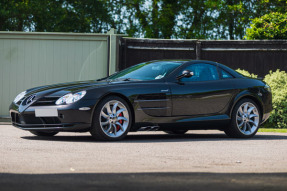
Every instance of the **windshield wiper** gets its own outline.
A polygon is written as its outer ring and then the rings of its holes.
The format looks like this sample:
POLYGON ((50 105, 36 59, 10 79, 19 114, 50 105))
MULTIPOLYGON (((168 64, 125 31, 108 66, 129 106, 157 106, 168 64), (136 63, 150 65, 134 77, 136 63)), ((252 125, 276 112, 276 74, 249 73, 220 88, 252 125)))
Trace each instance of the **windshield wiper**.
POLYGON ((111 82, 122 81, 142 81, 140 79, 126 78, 117 78, 115 79, 110 79, 111 82))
POLYGON ((125 81, 142 81, 140 79, 126 78, 118 78, 118 80, 125 81))
POLYGON ((95 81, 101 81, 107 79, 109 77, 106 77, 98 79, 95 81))

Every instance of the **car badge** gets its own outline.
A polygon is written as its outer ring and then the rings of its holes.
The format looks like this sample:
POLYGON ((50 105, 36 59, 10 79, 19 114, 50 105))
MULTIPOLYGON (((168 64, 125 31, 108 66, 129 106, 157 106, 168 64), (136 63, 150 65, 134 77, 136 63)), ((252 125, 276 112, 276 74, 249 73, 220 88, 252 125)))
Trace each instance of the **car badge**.
POLYGON ((31 104, 35 98, 37 96, 35 95, 31 95, 31 96, 27 98, 26 103, 26 105, 31 104))

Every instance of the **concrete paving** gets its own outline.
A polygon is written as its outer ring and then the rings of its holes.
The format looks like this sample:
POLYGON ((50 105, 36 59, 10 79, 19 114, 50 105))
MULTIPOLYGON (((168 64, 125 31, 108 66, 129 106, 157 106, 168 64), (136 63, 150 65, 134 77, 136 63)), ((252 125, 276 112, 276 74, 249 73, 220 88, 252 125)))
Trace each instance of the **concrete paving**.
POLYGON ((242 189, 247 188, 253 189, 287 190, 287 133, 258 133, 253 139, 230 139, 221 131, 190 131, 185 135, 168 135, 163 132, 150 132, 130 133, 127 138, 119 142, 97 142, 93 140, 89 133, 60 133, 53 137, 38 137, 9 125, 0 125, 0 154, 0 187, 5 190, 15 190, 20 187, 29 189, 34 188, 43 190, 48 189, 47 185, 57 185, 57 189, 66 189, 66 185, 75 185, 69 188, 73 190, 84 185, 88 189, 98 188, 102 190, 113 189, 122 190, 126 189, 155 190, 161 189, 170 190, 177 188, 184 190, 199 190, 205 188, 216 190, 242 189))

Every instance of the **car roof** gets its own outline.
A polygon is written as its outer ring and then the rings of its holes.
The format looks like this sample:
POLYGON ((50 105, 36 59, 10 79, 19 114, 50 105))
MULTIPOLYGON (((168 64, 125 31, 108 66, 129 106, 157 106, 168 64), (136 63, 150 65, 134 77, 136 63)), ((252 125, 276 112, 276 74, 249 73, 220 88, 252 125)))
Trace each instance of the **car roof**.
POLYGON ((163 59, 161 60, 154 60, 146 62, 144 63, 149 63, 164 62, 178 63, 182 63, 180 64, 186 63, 191 61, 193 60, 187 59, 163 59))

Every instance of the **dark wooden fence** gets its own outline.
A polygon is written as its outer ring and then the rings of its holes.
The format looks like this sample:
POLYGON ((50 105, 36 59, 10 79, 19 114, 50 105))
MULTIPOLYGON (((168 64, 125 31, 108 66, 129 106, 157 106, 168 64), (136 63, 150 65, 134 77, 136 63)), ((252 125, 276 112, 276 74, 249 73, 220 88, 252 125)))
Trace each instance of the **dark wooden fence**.
POLYGON ((237 41, 229 40, 230 41, 222 40, 171 40, 149 39, 122 38, 120 43, 118 69, 122 70, 127 67, 143 62, 152 60, 163 59, 198 59, 215 61, 226 65, 234 69, 240 68, 259 75, 260 77, 264 77, 271 70, 275 71, 277 69, 287 71, 287 40, 263 40, 249 41, 241 40, 237 41))

